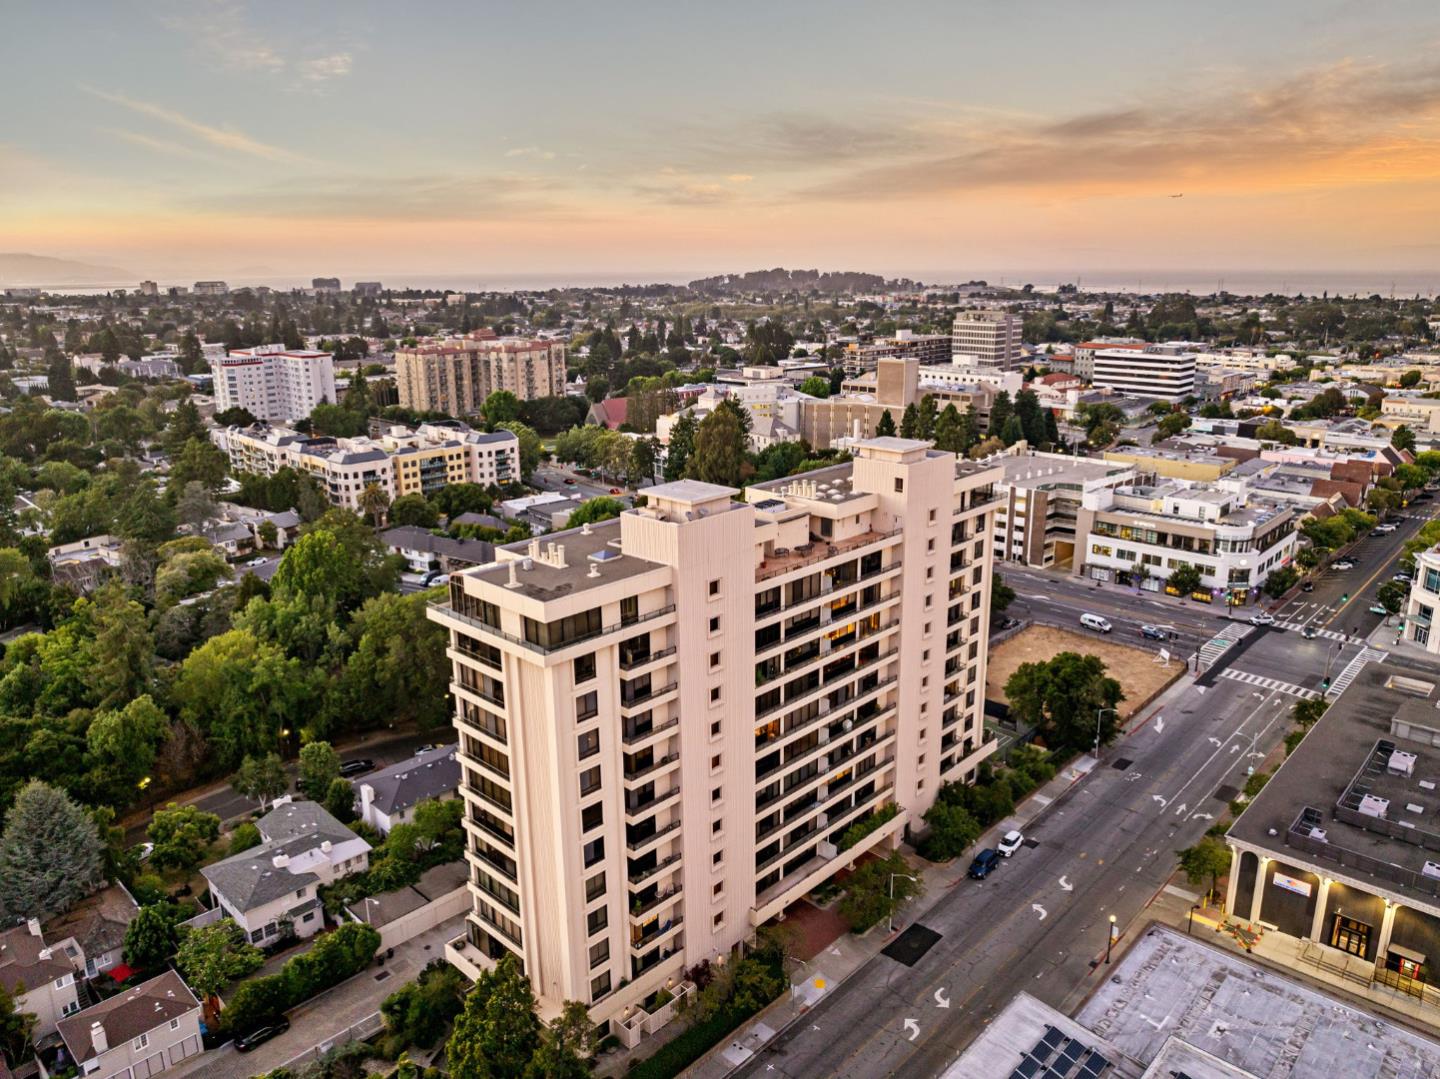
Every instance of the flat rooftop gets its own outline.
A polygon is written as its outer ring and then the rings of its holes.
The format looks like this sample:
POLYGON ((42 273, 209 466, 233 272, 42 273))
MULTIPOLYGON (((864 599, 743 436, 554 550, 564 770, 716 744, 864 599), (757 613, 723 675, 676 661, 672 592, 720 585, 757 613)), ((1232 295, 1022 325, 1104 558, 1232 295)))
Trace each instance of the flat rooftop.
POLYGON ((1395 732, 1411 733, 1409 725, 1440 730, 1440 685, 1408 668, 1368 663, 1314 726, 1227 833, 1237 841, 1272 852, 1281 860, 1316 865, 1395 893, 1431 911, 1440 912, 1440 879, 1425 872, 1426 862, 1440 863, 1440 749, 1395 732), (1397 758, 1395 763, 1408 765, 1408 773, 1391 770, 1391 756, 1397 750, 1414 758, 1397 758))
POLYGON ((623 553, 620 546, 621 526, 618 518, 580 528, 549 534, 539 541, 525 541, 498 548, 505 553, 500 561, 465 571, 463 576, 482 579, 535 600, 549 602, 582 590, 640 575, 659 567, 658 563, 623 553), (557 565, 548 558, 552 547, 564 549, 564 566, 557 565), (512 563, 517 587, 508 589, 512 563), (530 568, 524 568, 524 559, 530 559, 530 568), (537 542, 540 558, 534 556, 537 542))
POLYGON ((1086 483, 1134 471, 1130 465, 1089 458, 1071 458, 1058 455, 1041 457, 1008 455, 995 457, 989 463, 1003 468, 1003 479, 998 481, 1014 487, 1039 490, 1045 490, 1062 487, 1080 487, 1086 483))
POLYGON ((1228 1065, 1231 1071, 1185 1071, 1197 1079, 1248 1074, 1275 1079, 1310 1079, 1317 1076, 1342 1076, 1346 1079, 1426 1079, 1440 1074, 1440 1045, 1397 1025, 1349 1006, 1317 990, 1166 927, 1155 926, 1144 932, 1074 1017, 1078 1023, 1106 1040, 1131 1060, 1148 1065, 1160 1057, 1173 1038, 1228 1065))

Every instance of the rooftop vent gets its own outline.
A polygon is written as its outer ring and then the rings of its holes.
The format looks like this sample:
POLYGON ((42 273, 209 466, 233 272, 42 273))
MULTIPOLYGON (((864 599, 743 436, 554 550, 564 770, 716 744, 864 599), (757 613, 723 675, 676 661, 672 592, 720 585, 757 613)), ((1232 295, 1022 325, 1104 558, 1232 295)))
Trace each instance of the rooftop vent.
POLYGON ((1440 863, 1432 861, 1426 861, 1422 869, 1422 875, 1434 879, 1440 879, 1440 863))
POLYGON ((1417 758, 1413 752, 1396 749, 1391 753, 1388 761, 1387 770, 1389 774, 1396 775, 1412 776, 1417 758))
POLYGON ((1361 814, 1382 819, 1386 818, 1388 812, 1389 800, 1366 793, 1361 799, 1358 809, 1361 814))

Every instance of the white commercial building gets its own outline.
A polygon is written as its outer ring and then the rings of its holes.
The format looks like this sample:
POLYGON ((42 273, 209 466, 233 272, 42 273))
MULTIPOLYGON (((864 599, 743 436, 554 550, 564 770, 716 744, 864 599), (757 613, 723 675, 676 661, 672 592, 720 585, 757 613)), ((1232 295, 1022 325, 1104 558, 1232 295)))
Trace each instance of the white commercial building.
POLYGON ((1092 383, 1096 388, 1107 388, 1117 393, 1139 397, 1151 397, 1178 403, 1195 392, 1196 360, 1194 354, 1160 349, 1156 345, 1145 349, 1123 348, 1098 349, 1094 352, 1092 383))
POLYGON ((222 412, 231 408, 244 408, 258 419, 268 422, 288 422, 306 418, 319 403, 337 403, 333 355, 322 351, 288 350, 282 345, 273 344, 231 351, 223 357, 211 360, 216 411, 222 412))
POLYGON ((1406 609, 1404 633, 1406 639, 1425 648, 1431 653, 1440 654, 1440 634, 1432 633, 1436 607, 1440 605, 1440 545, 1420 552, 1415 556, 1415 579, 1411 586, 1406 609))
POLYGON ((951 339, 951 356, 955 363, 989 372, 1002 372, 1014 370, 1021 365, 1023 355, 1022 342, 1022 320, 1019 315, 997 310, 960 311, 953 320, 951 339))

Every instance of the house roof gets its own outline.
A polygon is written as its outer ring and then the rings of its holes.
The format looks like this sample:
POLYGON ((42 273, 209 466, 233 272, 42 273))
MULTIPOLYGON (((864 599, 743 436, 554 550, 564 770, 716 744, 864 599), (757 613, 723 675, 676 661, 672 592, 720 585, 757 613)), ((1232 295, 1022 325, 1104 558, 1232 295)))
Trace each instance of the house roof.
POLYGON ((18 994, 26 988, 34 988, 74 972, 74 967, 65 958, 63 953, 48 946, 40 935, 31 932, 27 923, 0 933, 0 984, 11 994, 18 994))
POLYGON ((75 939, 89 959, 121 947, 127 927, 138 912, 138 906, 122 885, 114 884, 92 894, 66 913, 53 919, 45 925, 44 930, 49 939, 60 940, 70 937, 75 939))
POLYGON ((98 1055, 91 1040, 92 1024, 98 1023, 104 1032, 109 1048, 121 1046, 175 1018, 199 1008, 199 1003, 190 989, 174 970, 169 971, 128 991, 59 1021, 58 1030, 74 1060, 79 1064, 98 1055))
POLYGON ((444 536, 437 536, 426 530, 413 526, 398 526, 381 533, 382 540, 389 548, 422 551, 476 564, 484 564, 494 560, 494 545, 485 540, 459 540, 444 536))
POLYGON ((363 841, 314 801, 282 803, 256 822, 265 843, 202 868, 201 872, 214 889, 232 906, 242 911, 254 910, 320 879, 299 863, 303 856, 344 843, 363 841))
POLYGON ((372 802, 378 811, 387 815, 456 789, 460 780, 461 771, 457 756, 458 745, 453 744, 418 754, 404 761, 356 780, 352 783, 358 794, 362 788, 368 787, 373 791, 372 802))
POLYGON ((465 512, 451 519, 450 524, 467 524, 503 530, 508 527, 502 519, 488 514, 472 512, 465 512))
POLYGON ((628 410, 628 398, 620 397, 606 399, 592 405, 589 414, 590 419, 611 429, 616 429, 626 421, 628 410))

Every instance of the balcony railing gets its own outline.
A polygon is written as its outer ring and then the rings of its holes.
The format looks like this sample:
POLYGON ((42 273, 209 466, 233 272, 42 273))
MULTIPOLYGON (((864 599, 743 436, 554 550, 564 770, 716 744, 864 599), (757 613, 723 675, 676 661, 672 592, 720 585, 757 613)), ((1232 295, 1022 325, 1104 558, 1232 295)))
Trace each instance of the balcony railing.
POLYGON ((660 891, 653 897, 637 905, 632 904, 631 917, 640 917, 671 899, 677 897, 683 891, 683 884, 677 880, 671 887, 660 891))
POLYGON ((641 885, 646 881, 667 869, 679 861, 681 857, 680 853, 676 852, 663 859, 658 860, 654 865, 647 868, 636 870, 631 870, 628 875, 628 881, 633 886, 641 885))
POLYGON ((666 648, 650 652, 642 656, 633 656, 627 657, 622 654, 619 664, 620 669, 628 671, 671 656, 677 651, 675 645, 666 648))
POLYGON ((627 699, 622 697, 620 704, 623 709, 632 709, 645 706, 657 698, 669 693, 677 688, 677 683, 673 681, 665 685, 654 687, 640 691, 627 699))
POLYGON ((432 602, 426 606, 446 618, 452 618, 493 637, 497 637, 517 646, 539 654, 548 654, 563 651, 577 644, 596 639, 674 613, 676 609, 674 605, 668 605, 648 613, 603 627, 589 633, 570 638, 561 644, 552 646, 535 643, 506 632, 481 620, 458 611, 448 603, 432 602))
POLYGON ((803 555, 792 554, 778 558, 767 559, 764 565, 756 570, 755 579, 759 581, 768 579, 840 556, 862 547, 878 543, 900 534, 899 528, 883 533, 872 532, 835 543, 816 543, 814 551, 803 555))
POLYGON ((634 782, 654 773, 668 765, 680 760, 677 752, 658 758, 647 764, 632 770, 626 769, 623 775, 623 782, 634 782))
POLYGON ((642 837, 627 838, 626 845, 629 850, 638 852, 657 840, 679 829, 681 821, 677 819, 642 837))
POLYGON ((642 730, 627 731, 622 734, 622 741, 628 745, 634 744, 657 734, 678 726, 680 720, 678 715, 658 723, 652 723, 642 730))

